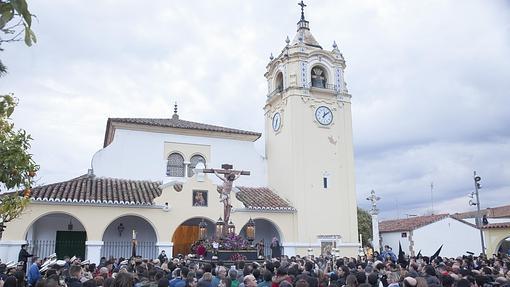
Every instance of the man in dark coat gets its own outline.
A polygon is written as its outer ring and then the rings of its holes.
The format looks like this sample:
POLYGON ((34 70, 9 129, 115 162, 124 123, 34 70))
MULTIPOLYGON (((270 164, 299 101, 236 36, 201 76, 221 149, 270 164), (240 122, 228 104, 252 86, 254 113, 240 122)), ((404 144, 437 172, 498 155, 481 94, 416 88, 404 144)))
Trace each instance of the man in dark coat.
POLYGON ((166 256, 165 250, 162 250, 159 256, 158 255, 158 259, 159 259, 161 264, 165 263, 168 259, 167 254, 166 256))
POLYGON ((82 287, 83 285, 81 281, 82 273, 82 271, 81 266, 77 265, 71 265, 69 269, 69 271, 70 277, 66 278, 66 283, 68 287, 82 287))
POLYGON ((279 241, 276 237, 273 237, 271 245, 270 245, 272 253, 272 258, 278 258, 278 260, 281 256, 281 249, 279 241))
POLYGON ((23 244, 19 253, 18 260, 18 262, 22 261, 24 263, 23 266, 23 272, 26 273, 27 267, 28 258, 33 256, 32 254, 28 253, 27 249, 26 251, 27 245, 28 244, 23 244))

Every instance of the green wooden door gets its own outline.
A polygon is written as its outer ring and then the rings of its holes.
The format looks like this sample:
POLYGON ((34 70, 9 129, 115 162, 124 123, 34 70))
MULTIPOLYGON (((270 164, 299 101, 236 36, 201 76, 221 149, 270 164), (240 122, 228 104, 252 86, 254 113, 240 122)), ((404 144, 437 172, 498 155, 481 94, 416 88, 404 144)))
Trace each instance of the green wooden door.
POLYGON ((55 251, 60 259, 66 256, 73 257, 71 256, 76 256, 84 260, 85 255, 85 251, 86 231, 57 231, 56 238, 55 251))

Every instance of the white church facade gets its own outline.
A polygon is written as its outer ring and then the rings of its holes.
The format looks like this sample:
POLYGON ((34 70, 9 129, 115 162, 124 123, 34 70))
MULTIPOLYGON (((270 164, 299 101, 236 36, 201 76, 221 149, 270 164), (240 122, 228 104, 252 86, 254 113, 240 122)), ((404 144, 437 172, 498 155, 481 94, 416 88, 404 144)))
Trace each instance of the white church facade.
POLYGON ((169 254, 187 253, 191 243, 197 239, 199 222, 206 222, 208 233, 213 235, 218 218, 223 216, 223 206, 219 201, 218 189, 223 183, 214 175, 199 172, 204 168, 219 168, 224 164, 231 164, 235 170, 249 171, 250 175, 239 177, 233 185, 231 220, 239 234, 244 234, 247 223, 252 219, 256 225, 255 243, 263 239, 267 247, 274 236, 278 238, 286 255, 305 254, 312 252, 316 255, 336 247, 342 256, 355 256, 359 250, 353 156, 351 103, 344 79, 345 61, 336 44, 329 50, 323 49, 313 36, 302 11, 294 40, 288 39, 282 51, 268 63, 265 75, 268 85, 267 100, 260 115, 265 118, 265 154, 260 154, 255 148, 255 142, 261 140, 261 133, 199 123, 179 118, 177 111, 169 118, 108 118, 103 147, 92 157, 92 167, 88 174, 66 181, 33 188, 30 204, 21 217, 7 224, 0 241, 0 259, 16 260, 21 244, 30 243, 29 250, 42 257, 54 252, 61 254, 78 255, 97 263, 101 256, 128 256, 132 237, 135 232, 142 257, 155 257, 163 249, 169 254))

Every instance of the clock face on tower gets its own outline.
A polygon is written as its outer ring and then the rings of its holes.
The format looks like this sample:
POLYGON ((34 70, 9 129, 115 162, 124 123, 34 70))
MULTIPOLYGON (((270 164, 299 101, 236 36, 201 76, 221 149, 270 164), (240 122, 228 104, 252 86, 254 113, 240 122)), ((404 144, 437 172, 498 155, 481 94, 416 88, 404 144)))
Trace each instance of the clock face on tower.
POLYGON ((325 106, 320 106, 316 109, 315 113, 315 117, 318 122, 322 125, 329 125, 331 124, 333 119, 333 115, 331 109, 325 106))
POLYGON ((272 123, 272 127, 275 132, 279 130, 281 126, 281 114, 277 112, 273 116, 272 123))

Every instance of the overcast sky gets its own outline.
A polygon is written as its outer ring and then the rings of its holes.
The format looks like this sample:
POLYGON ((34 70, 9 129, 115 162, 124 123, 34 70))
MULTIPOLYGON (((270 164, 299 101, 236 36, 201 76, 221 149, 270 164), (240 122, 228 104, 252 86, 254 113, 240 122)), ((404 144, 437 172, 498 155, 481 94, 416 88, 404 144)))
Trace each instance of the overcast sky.
MULTIPOLYGON (((30 49, 20 43, 4 45, 0 56, 10 73, 0 80, 0 93, 14 92, 21 100, 14 117, 16 126, 27 130, 34 138, 32 151, 40 169, 37 183, 44 184, 65 180, 87 173, 92 155, 102 147, 107 117, 171 117, 173 101, 178 101, 181 119, 263 132, 263 106, 266 96, 265 67, 271 52, 276 55, 284 47, 287 34, 292 39, 299 16, 298 1, 245 0, 185 1, 109 1, 31 0, 30 9, 38 18, 32 26, 40 41, 30 49)), ((352 97, 353 122, 358 205, 368 208, 366 197, 373 188, 382 198, 379 203, 382 219, 431 212, 431 186, 432 181, 434 213, 470 210, 467 196, 473 189, 473 169, 482 176, 481 207, 510 204, 510 1, 431 1, 309 0, 305 13, 315 39, 327 50, 335 39, 347 62, 346 81, 352 97)))

